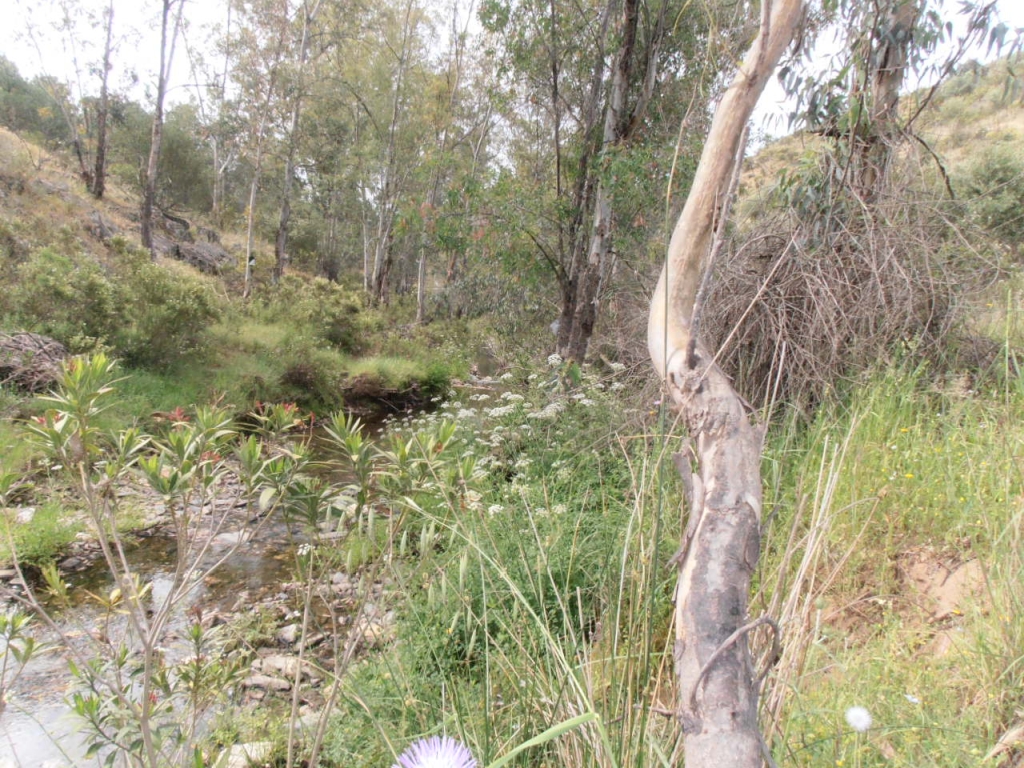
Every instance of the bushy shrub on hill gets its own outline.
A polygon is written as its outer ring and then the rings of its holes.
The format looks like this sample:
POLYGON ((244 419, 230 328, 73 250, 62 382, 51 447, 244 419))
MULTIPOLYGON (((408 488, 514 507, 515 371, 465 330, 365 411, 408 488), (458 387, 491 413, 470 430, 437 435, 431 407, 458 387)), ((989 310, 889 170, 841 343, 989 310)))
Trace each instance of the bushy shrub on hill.
POLYGON ((200 346, 205 329, 219 315, 218 300, 212 289, 200 278, 181 265, 152 263, 148 254, 117 242, 115 258, 106 267, 83 255, 69 256, 48 248, 37 251, 15 270, 15 284, 0 299, 0 311, 9 325, 39 332, 61 341, 73 351, 85 351, 103 343, 129 365, 155 367, 168 365, 200 346))
POLYGON ((264 311, 272 320, 287 323, 318 340, 322 340, 339 350, 348 354, 355 354, 365 351, 366 347, 360 313, 362 303, 359 297, 341 285, 322 278, 309 279, 293 275, 286 275, 277 286, 262 297, 264 311))
POLYGON ((978 159, 968 168, 965 189, 971 209, 983 227, 1005 244, 1019 248, 1024 240, 1024 164, 1014 146, 997 145, 984 151, 978 159))

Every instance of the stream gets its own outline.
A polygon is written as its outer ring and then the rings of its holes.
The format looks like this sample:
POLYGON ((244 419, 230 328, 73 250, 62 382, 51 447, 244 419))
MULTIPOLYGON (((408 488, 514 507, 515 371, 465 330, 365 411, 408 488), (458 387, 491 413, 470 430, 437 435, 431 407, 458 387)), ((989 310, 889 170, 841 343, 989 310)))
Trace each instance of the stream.
MULTIPOLYGON (((86 743, 77 731, 79 724, 65 700, 74 686, 67 665, 67 653, 56 648, 32 657, 11 689, 7 708, 0 716, 0 768, 53 768, 101 763, 85 757, 86 743)), ((280 522, 255 527, 253 534, 214 573, 196 586, 189 600, 171 620, 168 630, 169 650, 174 653, 174 639, 189 622, 188 609, 198 606, 207 612, 213 610, 227 615, 272 597, 292 576, 293 552, 299 533, 280 522)), ((80 639, 80 652, 89 652, 88 634, 98 627, 104 617, 90 594, 107 594, 113 585, 106 564, 100 559, 79 572, 67 574, 64 579, 70 586, 71 606, 55 615, 59 626, 72 645, 80 639)), ((177 543, 173 537, 161 534, 135 540, 126 553, 131 565, 143 581, 151 585, 154 600, 161 600, 172 586, 177 543)), ((221 533, 213 542, 211 557, 215 557, 236 543, 239 532, 221 533)), ((56 638, 36 623, 36 639, 55 644, 56 638)))
MULTIPOLYGON (((68 653, 38 621, 34 626, 37 641, 53 643, 53 650, 34 655, 8 692, 8 705, 0 714, 0 768, 61 768, 102 764, 99 758, 87 759, 85 738, 78 731, 80 724, 66 700, 75 684, 67 667, 68 653)), ((288 597, 283 585, 292 580, 295 549, 304 539, 299 526, 271 520, 258 525, 248 520, 237 508, 229 513, 231 523, 213 538, 210 557, 214 559, 244 539, 230 557, 197 586, 170 623, 166 645, 171 657, 175 652, 175 637, 188 625, 192 608, 230 616, 270 602, 285 603, 288 597)), ((86 651, 90 648, 89 634, 95 632, 103 617, 92 595, 108 593, 113 586, 108 568, 101 557, 82 569, 68 569, 63 580, 70 585, 71 606, 55 614, 55 619, 68 642, 86 651)), ((151 584, 154 597, 158 601, 172 586, 177 543, 172 535, 159 533, 134 539, 126 553, 132 568, 143 581, 151 584)), ((477 352, 473 379, 476 385, 493 386, 497 364, 488 349, 481 347, 477 352)), ((335 574, 332 587, 337 594, 346 580, 343 574, 335 574)), ((368 426, 366 434, 375 440, 382 428, 381 423, 368 426)), ((380 621, 380 617, 367 616, 365 622, 380 621)), ((331 473, 332 482, 347 480, 331 473)))

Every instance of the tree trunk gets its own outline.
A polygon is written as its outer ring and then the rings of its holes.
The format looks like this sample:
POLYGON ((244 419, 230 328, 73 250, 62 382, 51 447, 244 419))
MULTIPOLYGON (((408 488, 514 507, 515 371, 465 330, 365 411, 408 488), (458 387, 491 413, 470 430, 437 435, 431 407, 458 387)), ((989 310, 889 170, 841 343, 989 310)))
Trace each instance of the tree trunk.
MULTIPOLYGON (((582 362, 585 358, 598 315, 601 290, 611 272, 614 259, 613 241, 614 215, 613 201, 605 184, 599 179, 590 182, 592 189, 582 199, 586 204, 593 200, 592 221, 589 241, 579 240, 570 270, 570 283, 560 322, 559 353, 564 357, 582 362)), ((640 124, 652 94, 657 76, 657 53, 663 40, 667 5, 663 4, 646 50, 647 67, 632 112, 627 114, 627 96, 634 77, 640 0, 625 0, 618 31, 619 45, 615 55, 610 91, 605 105, 602 152, 606 152, 628 141, 635 128, 640 124)), ((583 171, 594 178, 598 173, 588 165, 583 171)))
POLYGON ((682 414, 697 455, 679 460, 689 508, 689 521, 683 547, 674 559, 680 567, 676 591, 676 640, 674 652, 679 694, 678 710, 684 733, 684 752, 686 768, 760 768, 764 747, 757 723, 757 683, 749 653, 747 608, 750 578, 758 560, 761 501, 760 460, 762 430, 750 423, 745 405, 697 339, 690 336, 695 302, 715 232, 725 215, 724 202, 741 156, 746 124, 766 82, 791 40, 804 11, 802 0, 778 0, 763 5, 760 30, 736 76, 718 104, 690 193, 670 240, 666 262, 652 300, 648 329, 648 347, 654 366, 682 414), (697 473, 691 467, 691 458, 697 459, 697 473))
POLYGON ((161 23, 161 41, 157 91, 151 135, 151 142, 144 180, 144 191, 141 215, 141 238, 143 247, 148 248, 155 259, 155 253, 153 242, 153 214, 155 206, 158 167, 162 141, 164 103, 177 34, 179 27, 184 0, 162 0, 161 23), (170 15, 175 3, 179 6, 171 30, 168 29, 170 15))
POLYGON ((109 109, 109 94, 108 83, 111 64, 112 33, 114 12, 113 0, 110 1, 106 14, 106 34, 102 67, 100 99, 97 117, 97 139, 94 169, 90 191, 96 199, 102 199, 105 192, 106 158, 107 129, 106 125, 109 109))
POLYGON ((388 142, 386 151, 384 180, 378 206, 378 224, 374 252, 370 297, 371 303, 378 305, 387 304, 389 299, 388 281, 393 263, 393 234, 392 229, 397 208, 399 191, 398 178, 397 136, 402 112, 402 105, 409 54, 410 39, 412 35, 412 18, 413 2, 409 0, 406 6, 402 37, 394 83, 392 113, 388 133, 388 142))
POLYGON ((291 210, 290 199, 294 178, 294 162, 301 109, 303 95, 305 66, 308 58, 310 27, 320 7, 320 0, 317 0, 311 9, 305 1, 302 6, 303 22, 300 44, 298 68, 298 80, 292 109, 285 167, 282 190, 282 198, 279 224, 275 241, 275 265, 272 278, 275 285, 279 282, 285 271, 288 262, 287 247, 289 232, 291 210))
POLYGON ((874 201, 887 174, 893 142, 898 132, 898 118, 899 92, 905 77, 914 29, 921 10, 921 0, 890 0, 888 8, 879 9, 868 39, 870 49, 864 53, 862 64, 864 71, 862 77, 866 90, 865 119, 850 136, 854 143, 852 160, 854 189, 864 201, 874 201))

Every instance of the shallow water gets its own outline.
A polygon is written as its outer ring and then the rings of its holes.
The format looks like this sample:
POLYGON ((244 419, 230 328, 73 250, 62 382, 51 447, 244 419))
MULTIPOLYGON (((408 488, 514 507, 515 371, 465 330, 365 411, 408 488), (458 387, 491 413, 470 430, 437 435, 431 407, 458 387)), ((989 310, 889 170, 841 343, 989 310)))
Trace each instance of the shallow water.
MULTIPOLYGON (((68 766, 100 765, 99 759, 85 759, 86 745, 77 729, 79 724, 64 699, 73 691, 73 681, 66 664, 69 653, 88 654, 92 646, 87 636, 101 625, 103 616, 90 594, 107 594, 114 586, 106 565, 102 561, 64 578, 71 586, 71 607, 54 615, 63 635, 68 638, 72 650, 54 651, 33 657, 10 690, 7 709, 0 715, 0 768, 53 768, 68 766)), ((210 557, 218 557, 245 536, 231 557, 197 585, 169 624, 167 645, 173 655, 175 637, 188 624, 188 611, 197 606, 205 610, 232 611, 240 601, 249 607, 290 579, 299 534, 281 523, 259 526, 253 535, 251 526, 216 536, 210 557)), ((127 552, 130 563, 142 580, 151 584, 154 601, 161 601, 172 587, 177 546, 173 537, 158 535, 138 540, 127 552)), ((54 642, 57 635, 49 636, 37 632, 37 639, 54 642)))

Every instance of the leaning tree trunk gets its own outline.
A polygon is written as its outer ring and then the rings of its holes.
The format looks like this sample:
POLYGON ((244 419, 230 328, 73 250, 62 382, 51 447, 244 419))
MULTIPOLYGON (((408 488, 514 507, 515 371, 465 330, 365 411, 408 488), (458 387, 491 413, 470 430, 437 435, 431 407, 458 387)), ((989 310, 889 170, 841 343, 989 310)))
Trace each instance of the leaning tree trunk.
POLYGON ((745 404, 692 331, 696 299, 716 231, 720 231, 732 178, 740 161, 745 127, 766 82, 790 42, 803 13, 803 0, 778 0, 763 3, 759 34, 717 108, 688 199, 674 230, 662 274, 651 303, 647 343, 655 367, 680 410, 694 445, 694 456, 681 456, 678 465, 684 481, 690 516, 683 548, 676 558, 679 568, 676 596, 676 640, 674 652, 679 694, 678 711, 684 733, 684 752, 686 768, 759 768, 765 746, 757 724, 757 683, 746 637, 754 624, 747 617, 749 583, 759 555, 761 498, 760 457, 763 431, 749 420, 745 404))
POLYGON ((102 199, 105 192, 107 135, 107 121, 109 110, 109 89, 108 84, 111 65, 112 34, 114 11, 113 0, 110 0, 105 16, 106 20, 106 32, 101 77, 101 87, 97 119, 97 140, 95 157, 94 170, 91 181, 90 192, 97 199, 102 199))
POLYGON ((141 237, 142 245, 149 250, 154 258, 156 254, 153 241, 153 218, 156 198, 157 176, 163 134, 164 104, 177 35, 180 24, 184 0, 162 0, 161 23, 160 65, 151 134, 150 150, 146 167, 141 217, 141 237), (178 6, 172 29, 168 29, 171 13, 176 2, 178 6))

